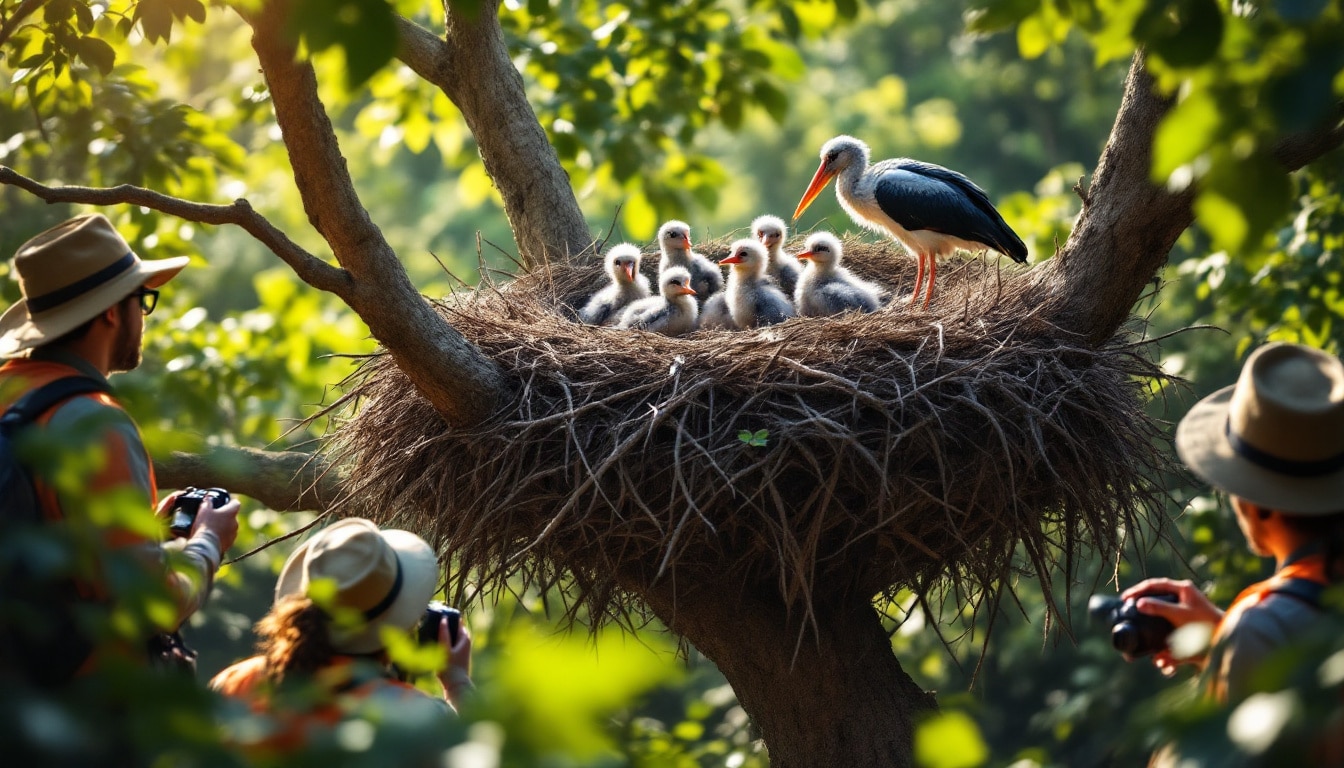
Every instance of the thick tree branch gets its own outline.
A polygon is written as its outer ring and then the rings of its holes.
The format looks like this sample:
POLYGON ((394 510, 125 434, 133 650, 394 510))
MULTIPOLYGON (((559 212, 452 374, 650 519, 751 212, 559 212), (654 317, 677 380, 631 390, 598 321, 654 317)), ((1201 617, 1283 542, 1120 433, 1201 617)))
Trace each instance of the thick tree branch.
POLYGON ((477 142, 486 170, 501 193, 523 264, 529 268, 549 260, 568 259, 593 250, 594 240, 577 202, 568 177, 526 97, 523 81, 509 54, 495 9, 496 3, 484 3, 477 18, 468 18, 450 2, 444 2, 448 30, 442 40, 405 18, 398 21, 401 38, 397 56, 424 79, 440 88, 459 109, 477 142))
POLYGON ((1338 148, 1344 143, 1344 106, 1336 109, 1335 117, 1331 125, 1325 126, 1318 130, 1290 135, 1285 137, 1274 146, 1273 153, 1274 158, 1289 171, 1294 171, 1338 148))
MULTIPOLYGON (((1043 290, 1041 300, 1054 302, 1051 317, 1060 326, 1098 344, 1111 337, 1128 318, 1136 301, 1165 263, 1178 237, 1193 221, 1194 187, 1174 192, 1154 183, 1150 177, 1154 139, 1158 125, 1174 104, 1174 99, 1156 94, 1139 51, 1133 59, 1120 110, 1090 187, 1084 197, 1083 211, 1067 243, 1054 258, 1040 269, 1038 286, 1043 290)), ((1344 139, 1344 126, 1337 120, 1318 131, 1286 137, 1275 147, 1275 157, 1288 171, 1295 170, 1339 146, 1344 139)))
POLYGON ((203 454, 174 453, 168 459, 154 462, 157 481, 163 488, 208 487, 221 487, 257 500, 276 511, 324 511, 342 496, 342 480, 321 455, 296 452, 273 452, 237 447, 216 447, 203 454))
POLYGON ((318 95, 316 77, 310 63, 299 60, 295 44, 285 30, 288 6, 283 0, 267 1, 258 15, 246 18, 253 28, 252 43, 267 82, 301 198, 309 220, 330 245, 337 260, 352 276, 355 285, 343 298, 367 324, 375 337, 385 345, 419 390, 448 422, 458 427, 475 424, 492 414, 499 396, 507 386, 501 372, 488 357, 450 326, 416 290, 395 254, 359 200, 328 115, 318 95))
POLYGON ((1170 111, 1174 100, 1156 94, 1140 53, 1134 57, 1120 110, 1084 201, 1083 211, 1070 237, 1056 257, 1041 267, 1038 285, 1042 291, 1042 301, 1052 301, 1051 319, 1062 328, 1076 333, 1097 345, 1106 340, 1127 320, 1142 291, 1165 261, 1178 236, 1193 222, 1193 188, 1174 193, 1150 181, 1153 140, 1160 120, 1170 111))
POLYGON ((73 203, 101 206, 128 204, 153 209, 188 221, 213 225, 232 224, 244 229, 293 269, 304 282, 318 289, 342 295, 350 289, 349 275, 343 270, 332 266, 304 250, 252 208, 248 200, 240 199, 229 205, 207 204, 180 199, 131 185, 103 188, 72 186, 49 187, 24 176, 5 166, 0 166, 0 183, 18 187, 49 203, 73 203))

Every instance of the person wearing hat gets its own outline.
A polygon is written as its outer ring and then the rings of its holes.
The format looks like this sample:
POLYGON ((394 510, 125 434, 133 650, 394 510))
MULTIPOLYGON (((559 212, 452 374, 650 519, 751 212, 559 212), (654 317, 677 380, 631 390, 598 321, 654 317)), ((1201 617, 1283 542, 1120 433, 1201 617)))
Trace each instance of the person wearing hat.
POLYGON ((1302 345, 1274 343, 1259 348, 1247 359, 1237 382, 1198 402, 1181 421, 1176 432, 1176 448, 1182 460, 1197 475, 1227 495, 1252 553, 1275 559, 1276 570, 1272 577, 1243 590, 1224 613, 1191 582, 1159 578, 1146 580, 1121 593, 1126 600, 1156 593, 1176 594, 1177 603, 1149 598, 1136 601, 1140 612, 1164 618, 1177 627, 1200 622, 1214 626, 1209 652, 1202 657, 1176 660, 1169 650, 1158 653, 1153 662, 1169 676, 1179 663, 1194 663, 1205 671, 1208 695, 1220 702, 1239 702, 1252 692, 1252 674, 1267 657, 1301 637, 1320 617, 1319 592, 1339 579, 1344 565, 1344 365, 1337 357, 1302 345))
MULTIPOLYGON (((101 465, 75 494, 45 482, 40 471, 33 477, 37 500, 46 521, 85 525, 82 510, 90 496, 130 492, 139 498, 147 512, 156 509, 157 491, 152 466, 135 423, 111 393, 106 380, 111 373, 132 370, 140 364, 144 319, 155 308, 160 287, 185 267, 188 257, 143 261, 102 214, 77 216, 31 238, 18 249, 12 263, 22 297, 0 316, 0 409, 7 409, 26 394, 57 380, 80 376, 95 383, 99 391, 71 396, 38 416, 33 425, 68 442, 71 455, 82 455, 93 446, 100 451, 101 465)), ((223 554, 237 537, 239 502, 233 501, 215 510, 208 499, 202 504, 190 536, 164 545, 130 529, 109 527, 100 531, 104 545, 112 549, 128 548, 162 570, 178 603, 178 624, 203 604, 223 554), (164 568, 167 550, 180 550, 182 568, 164 568)), ((103 584, 78 584, 81 598, 105 602, 111 597, 103 584)), ((175 493, 158 505, 158 515, 165 515, 176 497, 175 493)))
POLYGON ((313 728, 335 725, 353 702, 396 704, 435 703, 442 714, 455 709, 470 688, 471 638, 465 626, 458 626, 454 643, 446 619, 441 619, 437 636, 449 663, 438 675, 444 692, 441 702, 396 677, 384 649, 388 633, 408 634, 419 622, 437 588, 440 567, 434 551, 422 538, 404 530, 381 530, 367 519, 351 518, 328 525, 297 548, 286 561, 276 583, 273 607, 257 624, 259 654, 226 668, 213 678, 209 687, 277 718, 280 726, 251 747, 274 750, 294 749, 308 742, 313 728), (324 696, 303 698, 304 707, 286 708, 281 695, 288 682, 290 691, 316 685, 324 696), (336 700, 347 696, 344 708, 336 700))

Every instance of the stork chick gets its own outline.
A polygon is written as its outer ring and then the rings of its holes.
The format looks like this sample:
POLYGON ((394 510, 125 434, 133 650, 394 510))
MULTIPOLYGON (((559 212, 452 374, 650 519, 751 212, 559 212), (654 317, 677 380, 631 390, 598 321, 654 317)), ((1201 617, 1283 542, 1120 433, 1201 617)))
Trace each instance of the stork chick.
POLYGON ((918 264, 911 306, 917 300, 926 268, 930 277, 923 307, 927 307, 933 294, 937 258, 960 249, 975 253, 993 249, 1020 263, 1026 263, 1027 247, 997 212, 984 191, 961 173, 933 164, 905 158, 885 160, 869 167, 869 146, 856 138, 841 135, 825 143, 820 152, 821 163, 794 214, 795 221, 833 178, 838 178, 836 188, 839 202, 857 224, 897 239, 917 258, 918 264))
POLYGON ((688 270, 680 267, 670 267, 659 274, 660 295, 637 301, 627 307, 618 324, 618 328, 635 328, 672 336, 678 336, 695 330, 698 316, 698 307, 694 298, 696 291, 690 286, 692 279, 688 270))
POLYGON ((769 254, 767 273, 788 297, 794 294, 798 278, 804 268, 795 257, 785 252, 783 247, 787 237, 787 226, 783 220, 773 215, 762 215, 753 221, 751 227, 754 235, 766 248, 769 254))
POLYGON ((739 239, 732 244, 729 255, 718 263, 732 265, 725 292, 725 301, 734 325, 741 330, 778 323, 796 315, 792 302, 766 275, 768 254, 764 245, 753 239, 739 239))
POLYGON ((611 248, 606 255, 605 265, 612 282, 594 294, 580 312, 579 317, 585 323, 596 325, 608 325, 616 322, 626 307, 638 300, 650 297, 651 292, 648 278, 639 272, 642 255, 638 247, 629 243, 621 243, 611 248))
POLYGON ((661 253, 659 268, 660 275, 670 267, 680 267, 689 271, 691 275, 690 287, 694 289, 701 303, 722 289, 724 284, 723 275, 712 261, 692 250, 689 225, 681 221, 673 220, 665 223, 659 228, 658 236, 661 253))
POLYGON ((856 277, 840 264, 842 253, 841 243, 833 234, 819 231, 808 238, 805 252, 798 255, 798 259, 806 261, 807 265, 798 281, 795 296, 795 303, 799 314, 805 316, 824 316, 838 314, 852 309, 864 312, 874 312, 880 305, 878 287, 856 277))

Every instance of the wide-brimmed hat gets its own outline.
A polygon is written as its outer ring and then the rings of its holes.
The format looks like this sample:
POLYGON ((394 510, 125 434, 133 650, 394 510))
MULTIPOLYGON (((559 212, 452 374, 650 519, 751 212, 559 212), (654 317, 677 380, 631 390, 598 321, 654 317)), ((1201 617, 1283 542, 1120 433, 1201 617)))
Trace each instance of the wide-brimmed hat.
POLYGON ((1177 452, 1188 467, 1213 486, 1265 508, 1298 515, 1318 515, 1344 511, 1344 364, 1335 356, 1301 345, 1274 343, 1258 348, 1248 359, 1236 384, 1219 390, 1196 404, 1179 424, 1176 434, 1177 452))
POLYGON ((372 653, 384 647, 379 632, 384 625, 407 630, 417 623, 437 587, 439 568, 434 550, 419 536, 403 530, 381 530, 367 519, 349 518, 328 526, 298 547, 287 560, 277 582, 275 596, 276 601, 291 595, 307 595, 312 584, 320 580, 335 582, 335 606, 357 610, 365 619, 362 627, 350 631, 333 625, 331 639, 334 650, 345 653, 372 653))
POLYGON ((0 357, 8 358, 63 336, 117 303, 142 286, 155 288, 171 279, 189 262, 186 256, 159 260, 141 260, 106 218, 100 214, 87 214, 68 220, 30 239, 18 249, 14 258, 14 267, 23 297, 0 316, 0 357))

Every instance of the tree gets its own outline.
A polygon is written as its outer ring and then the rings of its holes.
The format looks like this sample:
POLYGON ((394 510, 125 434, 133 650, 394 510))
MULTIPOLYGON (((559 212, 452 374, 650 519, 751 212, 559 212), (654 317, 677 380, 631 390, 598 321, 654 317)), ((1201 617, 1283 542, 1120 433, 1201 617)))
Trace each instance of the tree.
MULTIPOLYGON (((309 51, 348 41, 376 21, 395 30, 388 50, 457 105, 476 139, 485 168, 500 191, 524 266, 562 265, 591 252, 595 245, 556 150, 567 140, 547 135, 533 111, 505 38, 500 15, 471 2, 445 5, 442 37, 374 2, 349 2, 327 27, 313 3, 264 2, 241 5, 309 221, 330 250, 336 264, 303 249, 242 200, 226 206, 196 203, 137 186, 102 188, 51 186, 4 168, 0 180, 49 201, 138 205, 204 224, 236 224, 264 243, 308 284, 337 295, 357 313, 451 434, 489 427, 499 410, 526 391, 520 381, 421 297, 357 195, 322 100, 315 68, 300 53, 296 27, 309 51)), ((1231 192, 1215 196, 1221 173, 1246 136, 1221 121, 1200 146, 1171 149, 1172 115, 1196 111, 1190 100, 1165 95, 1213 58, 1201 29, 1213 18, 1233 25, 1210 3, 1169 4, 1155 1, 1117 46, 1148 43, 1153 55, 1136 55, 1110 141, 1083 196, 1083 214, 1059 254, 1017 279, 1019 306, 1072 342, 1074 353, 1104 349, 1128 318, 1135 302, 1197 211, 1219 216, 1234 208, 1242 223, 1220 236, 1232 246, 1258 232, 1257 218, 1231 192), (1171 187, 1152 178, 1156 151, 1160 169, 1204 182, 1171 187), (1178 57, 1193 35, 1205 59, 1178 57)), ((873 593, 890 586, 857 568, 851 585, 800 612, 794 587, 779 588, 780 573, 759 574, 735 595, 721 577, 694 580, 694 570, 660 581, 658 572, 623 578, 619 586, 638 594, 659 617, 718 663, 760 725, 777 765, 837 764, 876 765, 909 760, 912 722, 933 704, 904 674, 869 603, 873 593), (814 622, 806 634, 800 614, 814 622)), ((103 35, 112 34, 110 17, 96 20, 84 2, 9 2, 0 35, 37 106, 45 89, 69 86, 88 66, 113 71, 103 35), (19 24, 41 7, 46 25, 42 34, 18 35, 19 24)), ((235 452, 218 481, 282 509, 320 505, 340 489, 300 498, 301 485, 265 483, 270 456, 235 452)), ((1291 170, 1337 146, 1343 133, 1328 88, 1311 103, 1327 105, 1303 118, 1292 138, 1273 142, 1283 166, 1291 170)), ((978 24, 1017 23, 1024 50, 1068 31, 1056 4, 1004 3, 987 7, 978 24)), ((144 0, 122 9, 121 35, 137 27, 149 41, 168 37, 175 20, 204 18, 204 8, 190 0, 144 0)), ((1256 179, 1281 178, 1262 162, 1281 126, 1270 120, 1254 132, 1256 179)), ((1123 23, 1084 3, 1078 24, 1099 38, 1123 23)), ((1339 33, 1338 9, 1316 9, 1325 31, 1309 33, 1316 41, 1339 33)), ((366 74, 382 62, 360 62, 345 43, 349 73, 366 74)), ((1323 46, 1308 62, 1335 73, 1339 68, 1323 46)), ((634 138, 613 144, 615 158, 641 149, 634 138)), ((761 79, 753 93, 768 106, 776 99, 761 79)), ((714 13, 713 4, 701 3, 693 11, 714 13)), ((911 584, 930 574, 906 572, 911 584)), ((641 11, 658 15, 657 3, 641 11)))

